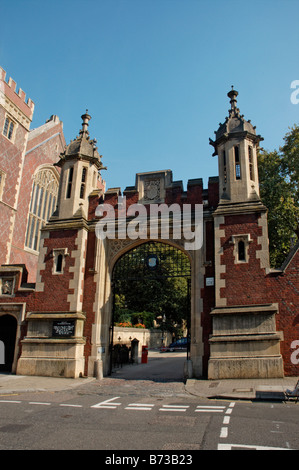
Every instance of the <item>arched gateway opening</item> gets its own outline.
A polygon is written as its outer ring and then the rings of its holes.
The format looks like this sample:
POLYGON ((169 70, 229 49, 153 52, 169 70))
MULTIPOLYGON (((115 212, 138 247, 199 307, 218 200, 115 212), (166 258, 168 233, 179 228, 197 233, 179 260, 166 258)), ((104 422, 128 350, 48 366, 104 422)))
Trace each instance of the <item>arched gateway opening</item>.
POLYGON ((11 315, 7 314, 0 316, 0 344, 1 348, 0 355, 0 372, 11 372, 14 360, 15 352, 16 339, 17 327, 17 321, 15 317, 11 315))
MULTIPOLYGON (((149 346, 150 353, 154 354, 157 367, 154 374, 163 380, 163 371, 159 371, 159 365, 157 359, 164 351, 169 352, 169 345, 180 339, 181 343, 170 349, 173 353, 173 358, 180 357, 181 364, 190 357, 191 317, 190 309, 191 283, 191 265, 189 257, 184 251, 169 244, 156 241, 150 241, 141 244, 128 251, 117 260, 113 268, 112 277, 112 290, 113 296, 112 319, 110 330, 110 374, 118 368, 125 364, 136 363, 142 354, 142 346, 149 346)), ((181 378, 183 378, 183 364, 181 368, 181 378)))

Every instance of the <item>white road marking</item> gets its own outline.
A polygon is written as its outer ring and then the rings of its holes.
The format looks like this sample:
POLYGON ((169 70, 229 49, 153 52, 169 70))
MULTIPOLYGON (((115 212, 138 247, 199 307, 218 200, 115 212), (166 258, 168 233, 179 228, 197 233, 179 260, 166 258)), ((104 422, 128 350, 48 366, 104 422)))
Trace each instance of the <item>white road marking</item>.
POLYGON ((51 403, 45 402, 29 402, 29 404, 40 405, 44 405, 48 406, 52 404, 51 403))
POLYGON ((1 403, 21 403, 21 401, 13 400, 0 400, 1 403))
MULTIPOLYGON (((227 416, 231 414, 235 405, 235 402, 231 402, 227 410, 226 411, 223 421, 223 425, 224 424, 228 425, 230 422, 230 416, 227 416)), ((227 426, 223 426, 221 429, 220 434, 220 438, 223 439, 227 438, 228 436, 228 428, 227 426)))
POLYGON ((189 408, 189 404, 188 406, 184 405, 163 405, 163 407, 168 408, 189 408))
MULTIPOLYGON (((194 412, 201 413, 221 413, 225 411, 226 406, 210 405, 197 405, 194 412)), ((121 397, 114 397, 91 406, 89 408, 108 409, 115 409, 123 404, 115 401, 121 397)), ((155 404, 141 403, 131 403, 123 408, 127 410, 144 411, 150 411, 154 408, 155 404)), ((163 406, 157 410, 164 412, 185 412, 191 407, 188 405, 161 405, 163 406)), ((56 405, 63 407, 82 408, 84 405, 74 404, 62 403, 56 405)), ((49 406, 53 404, 49 402, 39 402, 28 402, 28 404, 34 405, 49 406)), ((18 404, 23 402, 20 400, 0 400, 0 403, 14 403, 18 404)), ((233 408, 235 404, 233 401, 226 410, 225 414, 231 414, 233 408)), ((231 417, 225 416, 222 424, 229 424, 231 417)), ((222 428, 221 437, 227 434, 226 428, 222 428)))
POLYGON ((225 406, 208 405, 207 405, 198 405, 197 408, 204 408, 215 409, 213 408, 217 409, 221 409, 222 410, 226 408, 225 406))
POLYGON ((152 404, 138 403, 137 403, 132 403, 127 406, 135 406, 139 407, 138 406, 153 407, 156 405, 152 404))
POLYGON ((229 424, 230 420, 230 416, 224 416, 223 423, 224 424, 229 424))
POLYGON ((276 447, 258 446, 252 445, 232 444, 218 444, 218 450, 223 450, 242 449, 265 450, 290 450, 292 449, 276 447))
POLYGON ((190 406, 182 405, 163 405, 163 407, 159 409, 159 411, 163 411, 180 412, 185 412, 189 407, 190 406))
POLYGON ((151 411, 152 409, 152 408, 156 405, 152 404, 136 403, 132 403, 125 407, 126 410, 136 410, 147 411, 151 411))
POLYGON ((214 412, 222 413, 225 408, 225 406, 209 406, 201 405, 196 407, 195 412, 209 412, 216 413, 214 412))
POLYGON ((114 398, 107 400, 106 400, 95 405, 92 405, 91 408, 104 408, 115 409, 116 407, 121 405, 121 403, 110 403, 121 397, 114 397, 114 398))
POLYGON ((221 430, 220 434, 220 438, 227 438, 228 434, 228 428, 226 427, 222 427, 221 430))
POLYGON ((81 408, 82 406, 83 405, 69 404, 61 404, 58 406, 65 407, 70 407, 81 408))

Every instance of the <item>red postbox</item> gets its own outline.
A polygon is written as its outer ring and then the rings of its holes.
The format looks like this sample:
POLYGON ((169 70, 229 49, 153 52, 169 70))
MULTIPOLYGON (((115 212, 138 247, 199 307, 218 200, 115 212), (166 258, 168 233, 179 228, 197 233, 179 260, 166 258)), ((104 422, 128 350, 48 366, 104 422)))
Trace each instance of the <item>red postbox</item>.
POLYGON ((142 346, 142 355, 141 362, 142 364, 146 364, 148 361, 148 346, 142 346))

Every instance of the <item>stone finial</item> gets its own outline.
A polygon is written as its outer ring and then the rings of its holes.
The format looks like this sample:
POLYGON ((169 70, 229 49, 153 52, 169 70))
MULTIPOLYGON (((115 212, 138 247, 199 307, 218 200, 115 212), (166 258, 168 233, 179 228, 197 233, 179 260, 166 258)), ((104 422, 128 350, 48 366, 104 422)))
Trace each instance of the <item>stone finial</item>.
POLYGON ((86 108, 86 113, 81 116, 82 121, 82 131, 81 129, 80 134, 84 134, 88 136, 89 135, 88 128, 89 124, 88 123, 91 118, 92 117, 88 114, 88 110, 86 108))
POLYGON ((232 111, 236 111, 237 109, 236 104, 237 102, 236 97, 238 96, 238 92, 235 90, 234 89, 232 85, 231 89, 232 88, 227 94, 228 97, 230 98, 231 108, 232 111))

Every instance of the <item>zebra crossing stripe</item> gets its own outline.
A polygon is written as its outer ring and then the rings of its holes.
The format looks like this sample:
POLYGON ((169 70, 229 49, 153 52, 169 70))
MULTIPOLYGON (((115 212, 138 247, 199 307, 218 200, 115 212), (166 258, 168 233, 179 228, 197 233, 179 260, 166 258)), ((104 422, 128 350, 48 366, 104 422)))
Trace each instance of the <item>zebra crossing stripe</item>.
MULTIPOLYGON (((235 404, 236 403, 231 403, 228 408, 226 406, 210 405, 198 405, 194 411, 198 413, 221 413, 225 412, 225 416, 222 424, 229 424, 230 420, 229 416, 231 413, 235 404)), ((90 408, 103 409, 115 409, 123 404, 115 401, 121 397, 114 397, 109 399, 108 399, 94 405, 91 405, 90 408)), ((132 403, 123 406, 125 410, 146 411, 150 411, 157 405, 146 403, 132 403)), ((163 405, 157 410, 164 412, 185 412, 191 407, 188 405, 163 405)), ((59 406, 64 407, 82 408, 84 405, 74 404, 60 403, 59 406)), ((45 405, 49 406, 53 403, 45 402, 29 402, 30 405, 45 405)), ((22 401, 18 400, 0 400, 0 403, 22 403, 22 401)))
POLYGON ((190 406, 180 405, 163 405, 163 407, 158 410, 161 411, 167 411, 185 412, 189 407, 190 406))
POLYGON ((148 411, 152 410, 152 408, 156 405, 152 404, 134 403, 132 403, 125 407, 126 410, 135 410, 148 411))
POLYGON ((195 412, 207 412, 222 413, 226 407, 224 406, 214 406, 204 405, 200 405, 196 407, 195 412))

